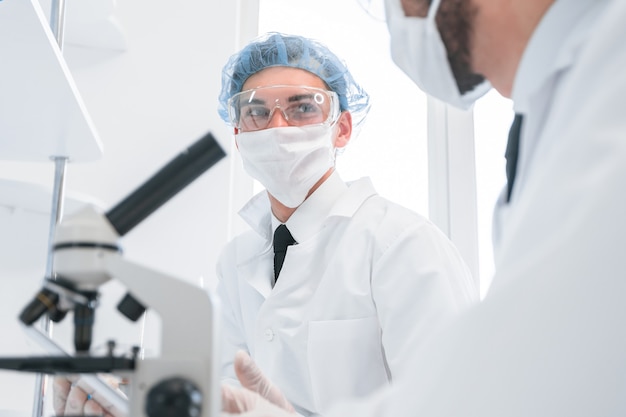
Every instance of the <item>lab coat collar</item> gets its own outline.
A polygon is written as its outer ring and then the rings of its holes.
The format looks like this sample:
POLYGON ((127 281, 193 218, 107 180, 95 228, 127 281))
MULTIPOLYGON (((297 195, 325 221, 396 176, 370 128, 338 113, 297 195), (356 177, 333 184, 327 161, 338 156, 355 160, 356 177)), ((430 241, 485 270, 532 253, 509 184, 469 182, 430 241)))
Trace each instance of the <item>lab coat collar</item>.
MULTIPOLYGON (((362 178, 349 184, 345 183, 335 170, 321 186, 299 206, 289 219, 286 224, 296 241, 303 242, 321 229, 326 219, 333 216, 351 217, 356 212, 366 199, 377 194, 369 178, 362 178)), ((238 213, 254 231, 267 241, 271 243, 273 231, 281 222, 272 215, 270 203, 266 191, 262 191, 251 198, 245 206, 238 213)))
MULTIPOLYGON (((304 242, 320 231, 326 224, 329 218, 338 216, 352 217, 367 198, 377 194, 369 178, 363 178, 347 185, 335 171, 329 178, 295 211, 287 222, 287 226, 297 242, 304 242)), ((266 190, 251 198, 247 204, 240 210, 239 214, 266 242, 265 247, 257 248, 260 252, 250 253, 252 258, 247 258, 237 266, 240 275, 266 299, 272 291, 271 281, 268 276, 260 271, 271 269, 270 262, 271 257, 267 257, 267 263, 266 268, 259 268, 258 262, 250 262, 253 258, 260 257, 265 258, 265 254, 271 251, 273 231, 281 222, 273 216, 266 190)))
MULTIPOLYGON (((315 192, 308 197, 296 210, 289 219, 286 224, 296 241, 302 242, 319 230, 320 225, 327 216, 335 203, 347 190, 347 186, 335 170, 318 188, 315 192)), ((266 191, 262 191, 251 198, 239 212, 240 216, 247 222, 249 226, 268 242, 272 242, 273 231, 282 223, 272 214, 269 198, 266 191)))
POLYGON ((271 241, 271 238, 273 230, 271 227, 271 206, 267 192, 263 190, 251 198, 242 208, 238 213, 241 218, 257 233, 266 240, 271 241))
MULTIPOLYGON (((302 242, 308 239, 319 231, 335 204, 348 189, 347 185, 335 170, 318 188, 315 192, 308 197, 296 210, 287 221, 286 225, 297 242, 302 242)), ((272 229, 273 231, 281 222, 272 215, 272 229)))
POLYGON ((554 2, 542 19, 532 36, 523 54, 513 85, 512 96, 516 113, 525 114, 529 112, 533 95, 541 91, 547 81, 556 73, 572 65, 578 48, 586 38, 587 31, 581 29, 594 14, 589 11, 603 0, 560 0, 554 2))
MULTIPOLYGON (((337 173, 333 173, 293 214, 286 223, 294 238, 298 242, 304 242, 313 236, 326 226, 328 220, 334 217, 352 217, 367 198, 377 194, 369 178, 362 178, 354 182, 346 184, 337 173)), ((273 216, 273 231, 281 223, 273 216)))
POLYGON ((340 200, 338 200, 331 210, 328 217, 352 217, 366 200, 371 197, 377 195, 370 178, 364 177, 353 182, 348 183, 348 192, 344 194, 340 200))

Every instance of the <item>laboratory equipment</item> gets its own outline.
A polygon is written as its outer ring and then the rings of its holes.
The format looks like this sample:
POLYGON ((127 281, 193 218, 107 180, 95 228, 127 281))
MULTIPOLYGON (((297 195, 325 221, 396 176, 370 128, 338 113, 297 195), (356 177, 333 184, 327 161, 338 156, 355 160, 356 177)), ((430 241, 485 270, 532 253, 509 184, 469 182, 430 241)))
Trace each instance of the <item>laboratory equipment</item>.
POLYGON ((89 205, 61 221, 56 230, 53 245, 55 280, 47 276, 42 288, 20 314, 20 321, 28 327, 45 314, 57 322, 63 320, 69 311, 73 313, 75 355, 0 358, 0 368, 49 374, 114 373, 128 376, 130 383, 128 411, 124 409, 124 402, 118 402, 120 413, 136 417, 192 416, 209 417, 216 416, 220 409, 218 378, 219 364, 218 340, 219 324, 217 303, 206 290, 176 278, 134 263, 122 257, 120 238, 226 155, 211 133, 208 133, 166 165, 135 191, 104 214, 89 205), (136 349, 127 355, 115 356, 112 350, 104 356, 90 355, 91 338, 99 295, 98 288, 111 279, 118 279, 129 291, 117 307, 130 320, 137 320, 148 307, 154 309, 161 317, 161 339, 160 356, 153 358, 138 358, 136 349), (172 293, 186 302, 178 303, 171 301, 172 293))

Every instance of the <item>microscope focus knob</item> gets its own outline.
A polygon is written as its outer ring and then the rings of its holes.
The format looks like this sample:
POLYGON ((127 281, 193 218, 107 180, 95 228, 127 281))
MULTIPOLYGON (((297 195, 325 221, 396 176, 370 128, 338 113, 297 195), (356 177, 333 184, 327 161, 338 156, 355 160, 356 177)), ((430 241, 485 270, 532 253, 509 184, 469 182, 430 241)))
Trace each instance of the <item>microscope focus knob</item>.
POLYGON ((174 377, 161 381, 150 389, 146 397, 145 410, 148 417, 200 417, 202 405, 202 393, 194 383, 186 379, 178 377, 174 377))

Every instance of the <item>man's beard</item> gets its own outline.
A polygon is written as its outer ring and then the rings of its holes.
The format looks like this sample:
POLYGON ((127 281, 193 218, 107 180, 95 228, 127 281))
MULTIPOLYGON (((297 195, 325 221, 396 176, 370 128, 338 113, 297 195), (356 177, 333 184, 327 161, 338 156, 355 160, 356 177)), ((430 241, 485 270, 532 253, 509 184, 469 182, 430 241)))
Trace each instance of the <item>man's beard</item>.
POLYGON ((469 92, 485 80, 484 76, 473 71, 471 67, 471 41, 473 33, 473 24, 475 16, 477 12, 476 8, 471 5, 471 0, 442 0, 437 13, 436 20, 439 32, 446 49, 449 63, 458 87, 461 94, 469 92))

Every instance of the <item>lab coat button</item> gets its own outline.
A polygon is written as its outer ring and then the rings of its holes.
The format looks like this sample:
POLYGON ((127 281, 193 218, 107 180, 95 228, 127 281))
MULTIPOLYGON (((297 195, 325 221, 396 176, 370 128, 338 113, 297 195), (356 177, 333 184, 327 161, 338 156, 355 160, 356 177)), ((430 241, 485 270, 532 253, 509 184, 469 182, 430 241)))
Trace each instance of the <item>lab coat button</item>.
POLYGON ((273 330, 269 328, 265 330, 265 337, 267 341, 272 341, 274 337, 274 332, 272 331, 273 330))

